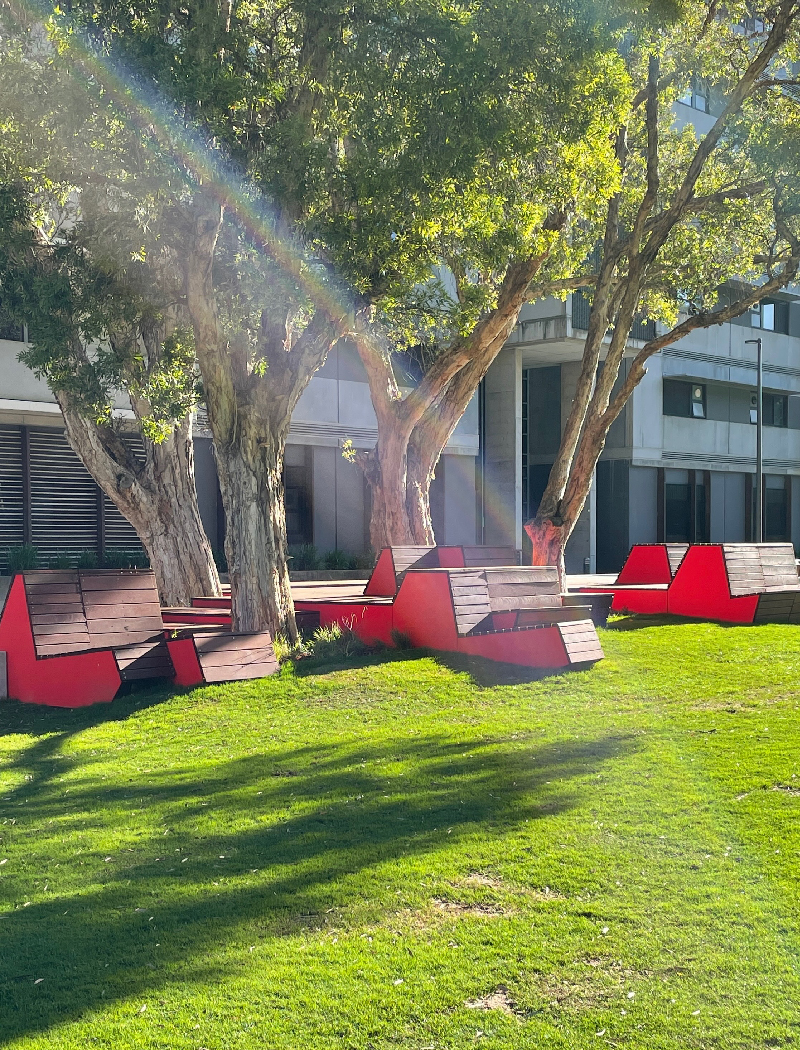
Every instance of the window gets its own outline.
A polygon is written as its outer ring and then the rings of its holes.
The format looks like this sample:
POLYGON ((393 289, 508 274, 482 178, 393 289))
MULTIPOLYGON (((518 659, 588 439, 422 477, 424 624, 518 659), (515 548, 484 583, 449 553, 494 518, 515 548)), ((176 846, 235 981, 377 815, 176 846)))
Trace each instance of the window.
POLYGON ((764 542, 780 542, 789 540, 789 508, 787 478, 779 476, 766 476, 764 480, 764 542))
POLYGON ((665 470, 663 484, 663 537, 665 542, 708 542, 708 491, 710 477, 707 472, 699 471, 665 470))
POLYGON ((784 334, 788 334, 789 324, 789 311, 787 302, 765 299, 752 307, 750 316, 752 327, 784 334))
POLYGON ((686 381, 670 379, 663 379, 663 411, 665 415, 699 418, 706 418, 706 388, 704 384, 697 384, 686 381))
POLYGON ((689 107, 704 113, 710 113, 710 102, 708 89, 697 82, 693 82, 684 94, 679 98, 679 102, 689 107))
POLYGON ((788 424, 788 396, 783 394, 763 393, 764 426, 787 428, 788 424))

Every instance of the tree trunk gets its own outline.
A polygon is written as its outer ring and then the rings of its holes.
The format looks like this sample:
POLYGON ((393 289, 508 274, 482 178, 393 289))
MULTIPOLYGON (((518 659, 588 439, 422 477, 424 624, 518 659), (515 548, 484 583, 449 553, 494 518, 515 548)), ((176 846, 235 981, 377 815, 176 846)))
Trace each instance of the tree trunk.
POLYGON ((565 571, 564 550, 571 530, 564 526, 557 526, 548 518, 538 516, 524 524, 525 530, 531 540, 532 546, 532 565, 556 565, 559 572, 559 579, 563 591, 565 580, 565 571))
POLYGON ((146 457, 144 464, 135 459, 119 435, 109 427, 99 426, 71 407, 66 396, 58 394, 70 444, 98 485, 135 529, 154 570, 161 600, 166 605, 190 605, 193 596, 218 596, 221 592, 218 573, 199 512, 195 484, 191 419, 187 417, 162 444, 145 441, 146 457))
POLYGON ((232 595, 232 621, 238 631, 258 631, 268 627, 273 633, 283 632, 292 643, 298 637, 289 579, 282 475, 287 421, 284 429, 262 426, 245 412, 240 422, 235 441, 216 445, 216 458, 227 527, 225 545, 232 595))
POLYGON ((418 541, 412 531, 406 504, 406 479, 407 471, 405 442, 396 440, 398 434, 390 432, 382 436, 390 440, 379 440, 374 449, 358 455, 358 460, 370 489, 372 505, 370 520, 370 545, 377 554, 383 547, 410 545, 425 541, 418 541))

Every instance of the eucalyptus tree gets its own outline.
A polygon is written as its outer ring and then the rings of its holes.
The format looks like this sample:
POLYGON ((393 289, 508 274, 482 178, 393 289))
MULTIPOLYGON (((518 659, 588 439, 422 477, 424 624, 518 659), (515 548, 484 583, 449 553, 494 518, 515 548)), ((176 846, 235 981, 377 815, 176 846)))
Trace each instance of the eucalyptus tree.
MULTIPOLYGON (((58 114, 62 123, 74 122, 87 145, 83 158, 76 150, 60 181, 105 200, 102 210, 111 234, 119 200, 125 201, 118 242, 149 262, 138 241, 171 258, 192 332, 215 449, 227 523, 226 550, 231 580, 233 622, 236 629, 282 628, 295 634, 286 563, 281 468, 291 413, 311 376, 337 339, 368 327, 377 297, 400 299, 427 280, 439 257, 432 232, 446 208, 448 228, 458 232, 461 206, 467 205, 466 224, 484 221, 463 190, 479 193, 487 165, 507 168, 513 110, 521 111, 536 67, 553 87, 551 102, 563 111, 557 93, 575 77, 551 75, 538 36, 557 41, 558 22, 570 5, 481 0, 466 4, 429 0, 234 3, 79 0, 34 16, 16 0, 4 0, 4 7, 29 38, 25 59, 70 77, 86 91, 85 114, 58 114), (43 30, 51 48, 36 46, 43 30)), ((577 52, 580 21, 569 15, 564 24, 577 52)), ((529 221, 543 226, 540 208, 529 221)))
POLYGON ((59 212, 51 196, 35 202, 17 170, 17 179, 0 184, 0 292, 5 310, 27 324, 32 341, 19 357, 37 374, 48 381, 62 412, 69 441, 102 490, 134 527, 154 568, 161 600, 170 605, 188 604, 194 594, 220 594, 219 577, 199 513, 193 467, 192 413, 197 403, 198 387, 191 330, 176 305, 177 292, 170 301, 164 300, 165 283, 154 279, 151 263, 115 259, 113 249, 90 251, 91 211, 84 200, 80 244, 72 237, 69 201, 59 212), (123 423, 113 406, 123 396, 123 414, 134 418, 123 423))
POLYGON ((798 58, 800 5, 793 0, 781 0, 756 20, 748 3, 720 5, 712 2, 688 7, 680 23, 669 31, 631 33, 621 44, 630 83, 630 105, 613 138, 620 186, 607 200, 600 244, 579 276, 585 283, 591 306, 579 377, 559 448, 538 511, 525 525, 532 542, 534 563, 563 565, 563 550, 589 494, 593 472, 611 426, 642 379, 650 356, 692 331, 724 323, 795 280, 800 262, 800 113, 792 69, 798 58), (707 97, 712 118, 706 132, 675 120, 675 102, 689 90, 707 97), (661 332, 633 351, 627 350, 632 326, 643 315, 660 322, 661 332), (626 352, 630 358, 624 375, 621 370, 626 352))

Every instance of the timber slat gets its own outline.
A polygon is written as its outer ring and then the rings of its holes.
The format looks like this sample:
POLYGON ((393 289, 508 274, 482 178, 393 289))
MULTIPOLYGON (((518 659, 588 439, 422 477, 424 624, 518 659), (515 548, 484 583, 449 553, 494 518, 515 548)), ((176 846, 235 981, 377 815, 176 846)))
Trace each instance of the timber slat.
POLYGON ((234 633, 226 632, 198 638, 195 643, 198 653, 205 653, 215 651, 248 650, 259 647, 264 648, 271 648, 272 640, 269 632, 247 633, 234 633))
POLYGON ((563 607, 560 595, 527 595, 519 597, 490 597, 490 607, 493 612, 510 611, 517 609, 521 610, 554 609, 563 607))
POLYGON ((81 573, 81 589, 85 592, 111 590, 125 591, 152 590, 155 586, 155 578, 153 573, 144 573, 140 576, 97 576, 81 573))
POLYGON ((239 667, 230 665, 223 668, 203 668, 204 677, 207 683, 212 684, 233 681, 243 681, 272 675, 278 668, 277 661, 273 661, 239 667))

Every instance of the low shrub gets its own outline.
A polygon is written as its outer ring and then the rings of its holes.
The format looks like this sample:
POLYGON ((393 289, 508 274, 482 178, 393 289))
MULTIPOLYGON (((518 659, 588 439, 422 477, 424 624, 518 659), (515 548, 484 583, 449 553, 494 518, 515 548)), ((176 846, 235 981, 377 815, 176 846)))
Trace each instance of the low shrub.
POLYGON ((304 647, 307 655, 327 661, 339 661, 368 653, 373 648, 358 637, 349 626, 335 623, 317 629, 304 647))
POLYGON ((291 545, 288 550, 289 566, 290 571, 312 571, 320 568, 320 555, 315 545, 311 544, 291 545))
POLYGON ((99 563, 97 553, 91 550, 84 550, 79 555, 76 562, 76 567, 79 569, 92 569, 97 568, 99 563))
POLYGON ((343 570, 355 568, 355 556, 347 552, 336 549, 327 552, 324 558, 324 566, 326 570, 343 570))
POLYGON ((103 567, 111 569, 144 569, 149 567, 149 560, 144 550, 132 551, 113 550, 105 553, 103 560, 103 567))
POLYGON ((37 568, 39 563, 39 553, 36 546, 29 544, 25 544, 20 546, 9 548, 7 556, 8 571, 10 572, 37 568))
POLYGON ((74 567, 74 558, 66 553, 62 553, 54 556, 49 559, 48 567, 51 569, 67 570, 74 567))

